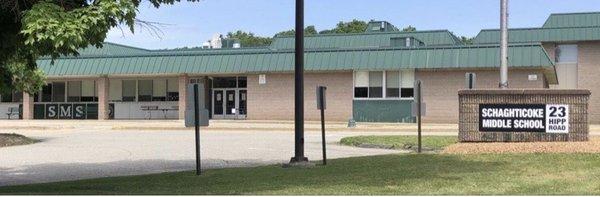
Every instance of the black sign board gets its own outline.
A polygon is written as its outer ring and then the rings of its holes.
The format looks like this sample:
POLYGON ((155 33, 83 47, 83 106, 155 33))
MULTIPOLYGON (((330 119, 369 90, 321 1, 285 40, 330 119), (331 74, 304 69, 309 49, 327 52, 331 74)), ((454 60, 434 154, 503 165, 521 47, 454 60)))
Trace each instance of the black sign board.
MULTIPOLYGON (((94 103, 48 103, 46 104, 34 104, 34 119, 98 119, 98 104, 94 103)), ((112 102, 109 106, 109 119, 114 119, 114 105, 112 102)))
POLYGON ((484 132, 536 132, 559 133, 568 133, 569 123, 568 112, 568 105, 552 104, 479 104, 479 131, 484 132))
POLYGON ((46 114, 46 119, 57 119, 58 117, 58 104, 46 104, 45 110, 46 114))
POLYGON ((87 112, 86 105, 84 104, 73 104, 73 119, 85 119, 86 117, 86 110, 87 112))

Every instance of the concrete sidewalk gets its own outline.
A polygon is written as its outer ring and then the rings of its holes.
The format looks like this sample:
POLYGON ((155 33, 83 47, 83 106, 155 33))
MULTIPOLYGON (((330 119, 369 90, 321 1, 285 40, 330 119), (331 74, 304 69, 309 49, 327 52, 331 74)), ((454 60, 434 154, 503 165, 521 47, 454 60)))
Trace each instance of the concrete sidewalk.
MULTIPOLYGON (((184 122, 180 120, 111 120, 107 121, 89 120, 0 120, 0 129, 17 130, 66 130, 86 128, 93 129, 118 130, 193 130, 193 128, 188 128, 184 127, 184 122)), ((293 121, 266 121, 244 120, 210 120, 210 127, 203 127, 202 130, 210 131, 227 130, 262 131, 293 131, 294 127, 293 121)), ((327 131, 362 132, 415 132, 418 125, 410 123, 357 123, 355 128, 347 128, 347 122, 326 122, 327 131)), ((459 127, 455 124, 423 124, 423 132, 444 132, 457 133, 459 127)), ((314 121, 305 121, 305 131, 320 131, 320 122, 314 121)))
MULTIPOLYGON (((184 122, 180 120, 111 120, 107 121, 89 120, 0 120, 0 130, 4 132, 12 130, 36 130, 40 131, 47 130, 58 131, 56 130, 91 129, 96 129, 120 131, 140 130, 151 131, 180 130, 193 130, 193 128, 188 128, 184 127, 184 122)), ((245 120, 210 120, 210 127, 201 127, 202 131, 278 131, 293 132, 294 126, 293 121, 267 121, 245 120)), ((413 123, 357 123, 356 127, 352 128, 348 128, 346 122, 327 122, 326 127, 327 131, 334 132, 342 131, 345 132, 365 132, 413 135, 416 131, 417 125, 413 123)), ((457 135, 458 131, 458 124, 433 124, 425 123, 423 126, 423 132, 427 135, 457 135)), ((314 121, 305 121, 305 131, 320 131, 320 122, 314 121)), ((600 135, 600 125, 590 125, 590 135, 600 135)))

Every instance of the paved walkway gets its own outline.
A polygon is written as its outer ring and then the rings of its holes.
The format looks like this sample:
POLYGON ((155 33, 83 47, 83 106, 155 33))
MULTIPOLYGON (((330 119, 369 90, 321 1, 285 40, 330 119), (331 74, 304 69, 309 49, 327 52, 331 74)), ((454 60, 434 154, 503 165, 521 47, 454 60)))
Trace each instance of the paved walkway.
MULTIPOLYGON (((194 156, 194 132, 182 128, 169 130, 147 127, 151 125, 161 125, 154 121, 135 121, 105 124, 101 122, 71 121, 41 122, 29 121, 0 121, 0 130, 4 133, 17 133, 42 140, 42 142, 29 145, 0 148, 0 186, 33 183, 61 181, 111 176, 133 175, 171 171, 193 170, 195 165, 194 156), (135 124, 148 128, 144 130, 116 128, 124 125, 130 127, 135 124)), ((275 126, 266 131, 256 131, 252 129, 225 129, 214 126, 218 129, 202 129, 202 164, 204 169, 230 167, 253 166, 288 162, 293 153, 293 132, 275 126)), ((388 132, 332 131, 327 135, 329 158, 335 158, 396 153, 400 151, 348 147, 337 144, 342 137, 369 134, 392 134, 388 132)), ((306 155, 313 160, 321 160, 320 132, 308 131, 306 135, 306 155)), ((165 125, 174 124, 166 120, 165 125)))

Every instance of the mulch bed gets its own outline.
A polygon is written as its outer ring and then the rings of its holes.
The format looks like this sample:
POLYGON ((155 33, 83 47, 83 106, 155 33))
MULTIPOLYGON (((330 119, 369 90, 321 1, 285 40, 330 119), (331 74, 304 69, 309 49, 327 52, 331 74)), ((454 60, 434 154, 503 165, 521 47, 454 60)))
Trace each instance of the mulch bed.
POLYGON ((22 135, 16 134, 4 134, 0 133, 0 147, 14 146, 19 145, 23 145, 30 144, 38 142, 38 140, 33 139, 26 137, 22 135))
POLYGON ((590 140, 586 142, 521 142, 499 143, 460 143, 454 144, 445 148, 441 153, 454 154, 469 154, 492 153, 600 153, 600 137, 590 137, 590 140))

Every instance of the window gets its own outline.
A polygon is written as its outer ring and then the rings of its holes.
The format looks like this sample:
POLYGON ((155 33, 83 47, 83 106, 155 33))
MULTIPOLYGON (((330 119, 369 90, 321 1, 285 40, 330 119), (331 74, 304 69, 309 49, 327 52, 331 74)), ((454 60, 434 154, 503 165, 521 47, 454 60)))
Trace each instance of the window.
POLYGON ((368 94, 369 76, 369 72, 365 71, 356 71, 355 74, 354 81, 355 79, 354 90, 354 94, 355 98, 368 98, 368 94))
POLYGON ((138 101, 152 101, 153 87, 153 80, 139 80, 138 83, 138 101))
POLYGON ((414 71, 412 70, 406 70, 401 72, 401 81, 402 79, 401 86, 401 94, 400 92, 401 98, 413 98, 414 96, 414 71))
POLYGON ((67 92, 68 90, 67 97, 67 101, 70 102, 77 102, 81 101, 82 89, 82 82, 80 81, 71 81, 67 82, 67 92))
POLYGON ((52 102, 65 102, 65 98, 66 88, 65 82, 53 82, 52 85, 52 102))
POLYGON ((179 96, 178 83, 178 79, 174 78, 172 79, 167 79, 167 101, 179 101, 179 96))
POLYGON ((247 78, 245 77, 238 77, 238 88, 246 88, 247 86, 247 78))
POLYGON ((398 71, 389 71, 387 72, 386 73, 386 98, 399 98, 400 96, 400 72, 398 71))
POLYGON ((135 101, 136 99, 136 81, 134 80, 123 80, 122 83, 122 101, 129 101, 127 102, 135 101))
POLYGON ((109 82, 109 101, 122 101, 123 97, 122 95, 123 91, 122 90, 123 86, 122 84, 122 80, 118 79, 110 79, 109 82))
POLYGON ((393 99, 406 98, 414 98, 414 70, 403 70, 401 71, 358 71, 354 72, 354 98, 389 98, 393 99))
POLYGON ((42 102, 52 102, 52 83, 49 83, 42 87, 42 102))
POLYGON ((578 59, 578 49, 577 45, 571 44, 567 44, 565 45, 558 45, 558 46, 555 51, 555 61, 558 63, 576 63, 578 59))
POLYGON ((213 86, 215 88, 236 88, 237 86, 237 78, 235 77, 216 77, 215 79, 214 77, 213 86))
POLYGON ((89 102, 98 101, 98 99, 96 95, 96 90, 95 81, 91 80, 86 80, 81 82, 81 89, 82 87, 81 94, 81 101, 84 102, 89 102))
POLYGON ((154 79, 152 85, 153 83, 152 90, 152 101, 166 101, 167 93, 167 80, 165 79, 154 79))
POLYGON ((383 71, 373 71, 369 72, 369 98, 382 98, 383 96, 383 71))

